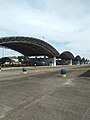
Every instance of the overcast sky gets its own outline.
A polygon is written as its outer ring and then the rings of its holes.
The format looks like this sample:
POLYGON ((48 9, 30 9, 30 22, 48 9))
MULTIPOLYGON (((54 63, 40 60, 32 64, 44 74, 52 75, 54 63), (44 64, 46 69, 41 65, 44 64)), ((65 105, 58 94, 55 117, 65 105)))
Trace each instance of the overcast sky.
MULTIPOLYGON (((44 41, 48 42, 49 43, 55 47, 60 53, 67 50, 71 51, 75 56, 78 55, 82 56, 80 57, 85 57, 89 59, 90 59, 90 0, 0 0, 0 37, 9 36, 29 36, 38 38, 43 39, 44 36, 44 41)), ((4 50, 4 56, 7 55, 20 55, 10 50, 4 50)), ((2 49, 0 49, 0 57, 2 57, 2 49)))

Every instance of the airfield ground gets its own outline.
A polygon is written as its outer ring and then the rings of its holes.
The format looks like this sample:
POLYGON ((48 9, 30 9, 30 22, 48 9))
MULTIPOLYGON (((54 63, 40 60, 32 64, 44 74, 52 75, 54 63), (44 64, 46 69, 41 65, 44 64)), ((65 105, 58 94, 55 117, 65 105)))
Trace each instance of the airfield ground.
POLYGON ((90 66, 78 66, 78 68, 74 66, 72 67, 67 67, 69 66, 64 67, 68 71, 67 73, 67 77, 65 78, 60 77, 60 68, 64 68, 60 66, 56 68, 39 68, 41 67, 33 68, 28 68, 27 75, 23 75, 21 72, 21 68, 11 69, 5 70, 7 69, 3 69, 0 73, 0 120, 90 120, 90 66))

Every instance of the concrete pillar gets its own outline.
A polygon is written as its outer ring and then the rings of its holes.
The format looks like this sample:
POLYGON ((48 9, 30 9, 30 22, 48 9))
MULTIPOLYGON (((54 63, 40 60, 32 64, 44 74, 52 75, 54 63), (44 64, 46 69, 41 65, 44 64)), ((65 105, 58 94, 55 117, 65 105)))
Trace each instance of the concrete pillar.
POLYGON ((52 57, 54 58, 49 58, 49 65, 52 66, 56 66, 56 57, 52 57))
POLYGON ((34 57, 37 59, 37 56, 34 57))
POLYGON ((44 56, 44 60, 46 63, 46 56, 44 56))
POLYGON ((46 56, 44 56, 44 58, 45 66, 47 64, 46 60, 46 56))
POLYGON ((80 61, 79 60, 77 65, 80 65, 80 61))
POLYGON ((84 62, 82 62, 82 65, 84 65, 84 62))
POLYGON ((70 65, 72 65, 72 60, 70 60, 70 65))
POLYGON ((56 66, 56 57, 54 57, 53 60, 53 65, 56 66))

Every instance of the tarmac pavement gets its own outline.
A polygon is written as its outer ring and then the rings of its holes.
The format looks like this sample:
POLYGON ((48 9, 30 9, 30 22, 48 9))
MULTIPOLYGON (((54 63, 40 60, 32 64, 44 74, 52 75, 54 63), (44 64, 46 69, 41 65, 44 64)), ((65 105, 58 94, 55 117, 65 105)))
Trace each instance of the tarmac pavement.
POLYGON ((60 71, 58 70, 45 71, 41 72, 41 71, 32 72, 32 74, 22 75, 20 71, 18 70, 8 70, 10 71, 5 71, 2 73, 0 73, 0 120, 90 120, 90 77, 88 77, 86 72, 86 77, 85 74, 86 70, 77 71, 77 70, 72 71, 74 70, 68 72, 66 78, 61 78, 59 75, 60 71))

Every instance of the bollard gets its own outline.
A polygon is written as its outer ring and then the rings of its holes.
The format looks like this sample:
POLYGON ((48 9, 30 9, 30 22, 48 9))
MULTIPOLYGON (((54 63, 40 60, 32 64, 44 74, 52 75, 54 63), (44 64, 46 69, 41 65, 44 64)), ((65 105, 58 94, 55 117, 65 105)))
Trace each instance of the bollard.
POLYGON ((23 67, 22 70, 22 74, 27 74, 27 68, 23 67))
POLYGON ((65 69, 61 69, 61 77, 64 77, 65 79, 66 75, 66 70, 65 69))

